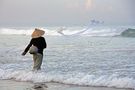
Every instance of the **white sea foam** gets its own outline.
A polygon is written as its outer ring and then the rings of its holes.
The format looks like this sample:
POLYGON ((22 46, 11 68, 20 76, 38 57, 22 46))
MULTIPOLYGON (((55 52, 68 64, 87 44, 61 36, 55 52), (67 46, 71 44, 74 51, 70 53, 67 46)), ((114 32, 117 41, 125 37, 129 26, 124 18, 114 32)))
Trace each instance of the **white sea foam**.
POLYGON ((8 34, 8 35, 12 34, 16 34, 21 35, 19 34, 30 35, 31 34, 33 30, 27 29, 29 30, 25 30, 21 29, 22 30, 14 29, 7 28, 3 28, 1 29, 0 30, 0 34, 8 34))
POLYGON ((89 75, 90 74, 78 73, 72 73, 72 74, 70 73, 65 75, 59 74, 58 73, 54 71, 55 72, 46 72, 42 71, 34 72, 26 70, 21 70, 5 69, 7 70, 0 69, 0 79, 14 79, 20 81, 24 81, 41 82, 56 82, 68 84, 82 85, 95 86, 104 86, 108 87, 125 88, 135 88, 135 80, 132 78, 125 77, 121 78, 122 77, 117 77, 117 75, 105 76, 106 75, 101 76, 89 75))
MULTIPOLYGON (((92 28, 84 29, 86 28, 82 29, 76 29, 64 28, 63 30, 59 30, 58 28, 51 29, 41 28, 46 31, 46 35, 50 35, 54 36, 55 34, 55 36, 68 35, 74 35, 89 36, 113 36, 120 35, 121 33, 121 29, 119 28, 92 28)), ((9 28, 1 28, 0 30, 0 34, 6 34, 10 35, 14 34, 21 35, 29 35, 31 34, 33 30, 31 28, 29 29, 17 29, 13 28, 15 29, 9 28)))

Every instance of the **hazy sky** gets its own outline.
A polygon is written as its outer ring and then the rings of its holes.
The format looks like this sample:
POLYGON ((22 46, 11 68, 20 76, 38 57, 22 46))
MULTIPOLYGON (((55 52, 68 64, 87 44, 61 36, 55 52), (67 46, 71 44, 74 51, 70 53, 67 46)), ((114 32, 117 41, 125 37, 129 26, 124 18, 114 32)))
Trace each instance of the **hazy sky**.
POLYGON ((105 24, 135 24, 135 0, 0 0, 0 26, 26 26, 37 25, 46 26, 69 25, 85 25, 92 19, 100 20, 105 22, 105 24))

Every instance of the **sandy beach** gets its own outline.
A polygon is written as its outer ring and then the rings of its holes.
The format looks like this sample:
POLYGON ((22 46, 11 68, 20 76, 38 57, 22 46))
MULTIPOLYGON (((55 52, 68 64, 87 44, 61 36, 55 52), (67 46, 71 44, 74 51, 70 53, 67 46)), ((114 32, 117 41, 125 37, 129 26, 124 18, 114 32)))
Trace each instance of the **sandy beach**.
POLYGON ((132 89, 120 89, 114 88, 102 87, 98 87, 84 86, 71 85, 67 85, 58 83, 37 83, 23 82, 8 80, 0 80, 0 90, 134 90, 132 89))

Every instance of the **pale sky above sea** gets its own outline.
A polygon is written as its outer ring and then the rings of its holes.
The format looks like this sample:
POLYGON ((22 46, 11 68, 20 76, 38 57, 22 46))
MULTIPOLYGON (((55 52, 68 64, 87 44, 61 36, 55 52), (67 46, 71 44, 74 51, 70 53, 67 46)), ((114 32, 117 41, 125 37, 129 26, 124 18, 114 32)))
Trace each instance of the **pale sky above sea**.
POLYGON ((91 20, 96 19, 94 20, 104 21, 105 24, 125 24, 129 25, 131 24, 135 24, 135 0, 0 0, 0 26, 24 26, 37 25, 46 26, 70 25, 86 25, 91 20))

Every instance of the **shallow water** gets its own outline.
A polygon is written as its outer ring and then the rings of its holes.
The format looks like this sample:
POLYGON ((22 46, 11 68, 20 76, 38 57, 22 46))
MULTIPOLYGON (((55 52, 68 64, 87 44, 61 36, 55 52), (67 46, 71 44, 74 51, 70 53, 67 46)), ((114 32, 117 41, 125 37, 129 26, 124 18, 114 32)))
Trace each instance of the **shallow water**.
POLYGON ((43 82, 51 82, 51 81, 63 83, 68 84, 84 85, 97 86, 119 87, 122 88, 135 88, 135 39, 133 38, 115 37, 100 37, 78 36, 47 36, 45 37, 47 42, 48 47, 47 48, 44 52, 44 57, 43 61, 42 70, 37 72, 32 72, 32 63, 33 65, 32 57, 28 52, 26 56, 21 56, 21 54, 26 46, 29 42, 30 40, 30 36, 20 35, 1 35, 0 38, 1 38, 0 43, 0 79, 13 79, 21 81, 43 82))

